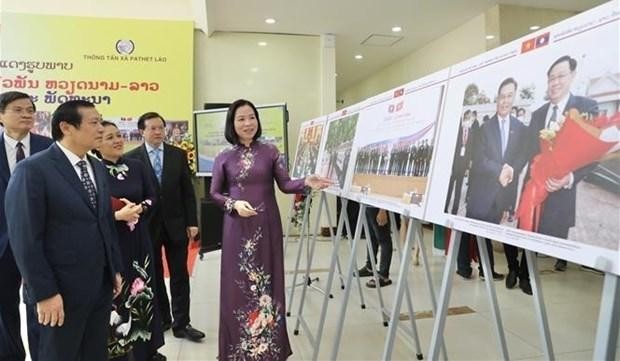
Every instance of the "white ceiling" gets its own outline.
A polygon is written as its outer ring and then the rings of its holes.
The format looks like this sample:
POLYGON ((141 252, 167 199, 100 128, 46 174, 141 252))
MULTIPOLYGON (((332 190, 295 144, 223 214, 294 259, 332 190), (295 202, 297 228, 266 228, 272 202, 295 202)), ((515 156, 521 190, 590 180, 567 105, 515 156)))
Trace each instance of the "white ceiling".
POLYGON ((336 35, 336 55, 337 87, 338 91, 344 90, 385 66, 401 58, 471 19, 495 4, 506 4, 563 10, 582 11, 603 3, 604 0, 408 0, 212 0, 206 0, 208 24, 208 31, 233 31, 267 33, 304 34, 320 35, 330 33, 336 35), (404 30, 399 34, 404 38, 390 47, 372 47, 359 44, 372 34, 393 35, 391 28, 396 25, 401 26, 404 30), (278 23, 269 26, 263 21, 267 18, 276 18, 278 23), (364 59, 360 61, 354 59, 354 54, 364 54, 364 59))

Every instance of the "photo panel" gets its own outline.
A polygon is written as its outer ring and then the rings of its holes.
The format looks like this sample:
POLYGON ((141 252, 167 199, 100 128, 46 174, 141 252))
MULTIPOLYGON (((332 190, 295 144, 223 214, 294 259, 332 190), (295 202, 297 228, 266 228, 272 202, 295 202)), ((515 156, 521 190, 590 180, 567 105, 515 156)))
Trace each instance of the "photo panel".
POLYGON ((620 194, 620 158, 619 145, 620 105, 619 26, 620 14, 617 0, 529 35, 452 67, 449 83, 427 215, 429 221, 610 272, 619 274, 620 194))
POLYGON ((369 99, 366 106, 360 113, 358 130, 352 154, 350 185, 348 187, 350 197, 364 203, 421 219, 424 213, 437 131, 449 74, 449 69, 441 71, 391 90, 369 99))

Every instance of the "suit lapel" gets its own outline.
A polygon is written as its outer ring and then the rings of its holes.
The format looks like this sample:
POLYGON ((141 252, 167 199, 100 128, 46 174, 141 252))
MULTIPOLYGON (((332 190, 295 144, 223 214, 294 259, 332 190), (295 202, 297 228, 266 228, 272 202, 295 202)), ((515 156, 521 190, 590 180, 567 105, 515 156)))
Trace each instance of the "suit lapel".
POLYGON ((31 133, 30 143, 31 147, 31 151, 30 154, 31 156, 35 154, 48 148, 48 143, 44 141, 41 137, 31 133))
POLYGON ((170 146, 165 143, 162 143, 163 149, 163 159, 164 157, 162 172, 162 186, 169 175, 171 171, 172 161, 171 163, 171 158, 173 153, 171 151, 170 146))
POLYGON ((6 183, 8 183, 10 176, 10 170, 7 158, 7 153, 6 153, 4 137, 4 136, 2 132, 0 135, 0 175, 5 182, 6 183))
POLYGON ((95 182, 97 189, 97 202, 98 212, 103 212, 102 208, 105 204, 105 202, 111 202, 111 199, 105 199, 104 196, 106 192, 103 192, 103 190, 106 186, 105 184, 107 175, 105 171, 105 166, 102 165, 100 161, 90 156, 87 156, 90 162, 95 176, 95 182))
POLYGON ((65 155, 59 147, 55 143, 52 147, 52 153, 54 164, 63 177, 69 184, 80 196, 86 205, 91 211, 95 212, 91 205, 86 191, 73 166, 65 155))
POLYGON ((508 141, 504 155, 504 158, 508 157, 512 152, 512 148, 516 146, 517 145, 518 137, 518 133, 516 129, 518 128, 518 124, 519 120, 511 116, 509 118, 510 127, 509 130, 509 136, 508 141))

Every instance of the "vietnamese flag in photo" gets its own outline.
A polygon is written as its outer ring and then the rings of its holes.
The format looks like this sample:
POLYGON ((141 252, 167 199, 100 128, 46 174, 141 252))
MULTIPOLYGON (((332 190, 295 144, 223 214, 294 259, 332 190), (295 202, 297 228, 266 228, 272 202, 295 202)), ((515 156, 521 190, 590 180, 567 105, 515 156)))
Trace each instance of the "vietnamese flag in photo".
POLYGON ((524 53, 532 50, 535 49, 536 45, 536 38, 532 38, 528 40, 523 42, 521 48, 521 53, 524 53))

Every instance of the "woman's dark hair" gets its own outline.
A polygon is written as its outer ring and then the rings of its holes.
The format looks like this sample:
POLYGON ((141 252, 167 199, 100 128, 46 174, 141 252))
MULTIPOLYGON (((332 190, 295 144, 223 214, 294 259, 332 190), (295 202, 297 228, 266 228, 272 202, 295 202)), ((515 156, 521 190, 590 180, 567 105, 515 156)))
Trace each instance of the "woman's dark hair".
POLYGON ((239 145, 239 138, 234 128, 234 124, 235 116, 237 109, 243 106, 250 106, 253 110, 257 121, 258 127, 256 133, 253 138, 254 141, 259 138, 262 133, 262 129, 258 111, 252 102, 244 99, 238 99, 229 106, 226 118, 225 131, 225 137, 228 142, 234 145, 239 145))
MULTIPOLYGON (((118 129, 118 127, 115 123, 105 120, 104 119, 101 123, 101 124, 103 127, 111 125, 118 129)), ((92 149, 91 151, 97 158, 102 159, 104 159, 103 158, 100 152, 96 149, 92 149)))

